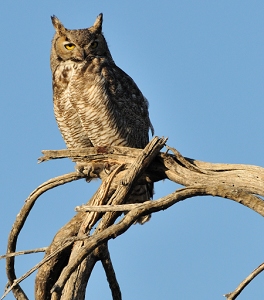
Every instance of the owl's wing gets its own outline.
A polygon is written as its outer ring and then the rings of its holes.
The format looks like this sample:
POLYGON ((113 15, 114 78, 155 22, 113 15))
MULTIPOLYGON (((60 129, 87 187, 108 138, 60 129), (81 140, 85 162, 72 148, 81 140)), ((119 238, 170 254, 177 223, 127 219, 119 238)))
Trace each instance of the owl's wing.
POLYGON ((130 76, 126 74, 123 70, 116 66, 114 68, 108 69, 103 73, 107 83, 106 87, 107 87, 110 103, 114 106, 113 113, 114 117, 120 129, 129 143, 129 146, 139 148, 145 147, 149 140, 149 129, 154 130, 149 118, 148 102, 141 92, 136 84, 130 76))

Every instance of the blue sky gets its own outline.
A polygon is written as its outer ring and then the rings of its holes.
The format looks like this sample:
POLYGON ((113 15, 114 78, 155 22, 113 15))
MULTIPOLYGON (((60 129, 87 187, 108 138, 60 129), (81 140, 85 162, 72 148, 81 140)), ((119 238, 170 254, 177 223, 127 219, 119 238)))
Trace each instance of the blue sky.
MULTIPOLYGON (((0 84, 2 97, 0 122, 2 139, 1 205, 0 253, 5 253, 7 237, 17 213, 32 190, 49 178, 70 172, 75 168, 72 162, 65 160, 36 164, 42 149, 61 149, 65 148, 53 115, 51 81, 49 62, 50 45, 54 31, 49 17, 54 14, 70 29, 90 27, 99 13, 104 12, 103 30, 116 64, 132 77, 150 102, 150 115, 156 135, 169 137, 168 144, 176 148, 185 156, 209 162, 237 163, 264 166, 263 150, 264 142, 263 128, 264 94, 264 1, 229 0, 215 1, 78 1, 48 1, 43 2, 31 1, 12 2, 2 1, 0 7, 2 35, 0 84)), ((199 197, 184 201, 166 211, 155 214, 149 223, 143 226, 136 225, 123 235, 108 243, 124 299, 217 299, 224 299, 222 295, 231 291, 256 267, 264 261, 263 222, 261 216, 238 204, 225 199, 209 197, 199 197)), ((88 184, 83 180, 48 192, 38 200, 18 240, 18 250, 30 249, 47 246, 58 229, 74 215, 74 207, 87 201, 100 182, 88 184)), ((98 263, 87 290, 91 299, 110 299, 110 293, 101 267, 98 263)), ((263 273, 247 287, 239 299, 264 299, 263 273)), ((17 275, 20 276, 40 260, 43 254, 36 254, 17 258, 17 275)), ((155 185, 156 199, 175 190, 178 186, 166 181, 155 185)), ((21 284, 32 300, 34 275, 21 284)), ((4 261, 0 261, 0 289, 2 294, 6 282, 4 261)), ((5 299, 15 299, 10 295, 5 299)))

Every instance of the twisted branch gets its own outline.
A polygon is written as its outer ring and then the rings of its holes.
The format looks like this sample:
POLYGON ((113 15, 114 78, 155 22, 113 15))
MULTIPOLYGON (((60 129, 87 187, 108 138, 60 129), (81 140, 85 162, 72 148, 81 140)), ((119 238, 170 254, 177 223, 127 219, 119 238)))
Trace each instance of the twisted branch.
MULTIPOLYGON (((16 278, 14 266, 14 258, 18 236, 35 202, 40 195, 52 188, 84 177, 88 180, 95 177, 102 178, 102 184, 99 189, 87 204, 76 208, 78 212, 66 225, 61 228, 46 251, 45 257, 34 269, 39 268, 36 280, 36 300, 47 300, 84 299, 86 286, 96 261, 101 261, 107 277, 112 294, 113 299, 121 300, 121 292, 115 274, 108 249, 107 243, 109 239, 114 238, 125 232, 140 217, 166 209, 180 201, 199 195, 211 195, 229 199, 248 207, 264 217, 264 202, 259 196, 264 196, 264 169, 260 167, 234 164, 215 164, 203 162, 183 157, 176 149, 168 147, 172 154, 159 152, 165 143, 165 139, 154 138, 144 150, 121 147, 95 147, 86 149, 72 150, 43 151, 44 156, 40 158, 39 162, 67 157, 73 160, 79 166, 87 166, 87 170, 93 170, 92 173, 73 172, 47 181, 31 193, 17 217, 9 236, 7 254, 7 274, 10 286, 3 297, 12 289, 16 299, 28 299, 19 285, 24 276, 19 279, 16 278), (166 178, 186 187, 159 199, 138 204, 124 204, 132 186, 136 184, 144 184, 161 180, 166 178), (127 213, 117 224, 115 221, 122 211, 127 213), (99 221, 96 230, 91 234, 91 228, 99 221)), ((248 283, 264 269, 263 263, 243 281, 234 292, 224 295, 229 299, 235 299, 248 283)), ((27 274, 32 273, 32 269, 27 274)))

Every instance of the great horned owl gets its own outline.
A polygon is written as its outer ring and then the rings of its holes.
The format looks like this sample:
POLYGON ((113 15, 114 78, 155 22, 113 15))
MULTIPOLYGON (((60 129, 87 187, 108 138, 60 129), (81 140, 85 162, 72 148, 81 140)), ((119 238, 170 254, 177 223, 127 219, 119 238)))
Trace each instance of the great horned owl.
MULTIPOLYGON (((56 16, 51 17, 53 25, 56 31, 52 42, 51 57, 51 65, 53 84, 53 91, 54 113, 60 130, 68 149, 84 148, 94 146, 105 146, 109 145, 139 148, 144 148, 149 140, 148 133, 150 128, 153 135, 153 127, 149 119, 148 102, 132 79, 115 64, 102 33, 103 14, 99 14, 93 26, 86 29, 70 30, 65 28, 56 16)), ((150 189, 148 185, 139 185, 134 188, 128 201, 132 203, 143 202, 149 199, 152 195, 153 185, 150 189)), ((145 217, 138 221, 143 224, 149 217, 145 217)))

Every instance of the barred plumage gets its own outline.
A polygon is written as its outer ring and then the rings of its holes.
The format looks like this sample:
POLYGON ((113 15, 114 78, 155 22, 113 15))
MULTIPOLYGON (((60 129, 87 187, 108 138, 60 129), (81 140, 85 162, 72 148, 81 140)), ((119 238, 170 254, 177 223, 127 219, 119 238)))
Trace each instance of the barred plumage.
MULTIPOLYGON (((147 101, 133 80, 128 75, 115 65, 102 32, 102 13, 97 18, 93 26, 87 29, 71 30, 66 29, 56 17, 52 16, 52 22, 56 31, 52 42, 51 59, 51 67, 53 79, 53 92, 54 112, 60 130, 68 149, 84 148, 94 146, 105 146, 109 145, 126 146, 137 148, 144 148, 149 141, 148 132, 153 130, 149 117, 147 101)), ((135 187, 128 202, 143 202, 151 198, 151 191, 145 185, 135 187)), ((142 224, 147 218, 139 220, 142 224)))

